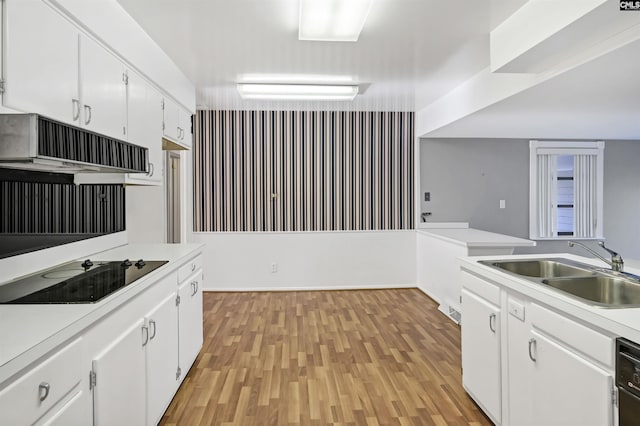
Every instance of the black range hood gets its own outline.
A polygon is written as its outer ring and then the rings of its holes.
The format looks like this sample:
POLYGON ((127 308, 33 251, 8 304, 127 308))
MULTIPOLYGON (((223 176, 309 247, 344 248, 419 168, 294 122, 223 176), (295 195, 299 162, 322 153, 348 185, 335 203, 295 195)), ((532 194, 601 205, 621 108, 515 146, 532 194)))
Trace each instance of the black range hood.
POLYGON ((148 166, 148 149, 140 146, 66 124, 34 114, 0 114, 0 167, 70 173, 92 172, 131 173, 146 173, 148 166))

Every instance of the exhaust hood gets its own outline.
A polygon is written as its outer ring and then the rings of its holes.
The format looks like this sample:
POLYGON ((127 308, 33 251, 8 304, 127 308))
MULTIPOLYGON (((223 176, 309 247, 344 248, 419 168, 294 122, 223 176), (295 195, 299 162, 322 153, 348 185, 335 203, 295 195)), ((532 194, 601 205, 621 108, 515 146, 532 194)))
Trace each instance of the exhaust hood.
POLYGON ((34 114, 0 114, 0 167, 68 173, 96 172, 123 173, 146 173, 148 164, 148 149, 136 145, 69 125, 34 114))

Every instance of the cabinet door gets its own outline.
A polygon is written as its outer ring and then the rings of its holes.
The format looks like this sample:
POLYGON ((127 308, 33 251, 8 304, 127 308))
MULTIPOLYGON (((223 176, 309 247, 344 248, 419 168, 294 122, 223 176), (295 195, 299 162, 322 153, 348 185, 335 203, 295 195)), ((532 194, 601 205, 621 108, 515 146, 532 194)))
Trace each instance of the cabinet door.
POLYGON ((80 39, 80 84, 82 106, 81 113, 82 125, 92 131, 122 140, 126 138, 126 87, 124 79, 125 68, 121 62, 101 46, 87 36, 82 35, 80 39))
POLYGON ((130 174, 129 178, 156 184, 162 184, 162 122, 163 118, 162 107, 162 96, 141 77, 129 69, 128 74, 127 97, 127 104, 128 142, 148 148, 149 164, 147 174, 130 174))
POLYGON ((613 421, 613 404, 612 399, 613 379, 609 374, 577 355, 571 352, 533 330, 531 352, 534 359, 533 388, 533 398, 532 425, 591 425, 598 426, 611 425, 613 421))
POLYGON ((145 346, 148 341, 148 330, 144 326, 142 317, 116 339, 99 355, 93 361, 93 370, 96 375, 96 383, 93 389, 94 407, 94 425, 141 425, 145 423, 145 346))
POLYGON ((78 102, 78 40, 79 34, 75 27, 61 15, 41 0, 8 0, 2 3, 5 8, 4 25, 4 45, 3 70, 6 83, 6 92, 2 95, 4 106, 24 112, 37 113, 70 124, 78 124, 80 106, 78 102))
POLYGON ((180 295, 179 316, 179 361, 183 378, 200 351, 203 343, 203 321, 202 298, 202 271, 199 270, 179 286, 178 294, 180 295))
POLYGON ((172 398, 178 386, 176 374, 178 367, 178 312, 176 304, 176 293, 174 292, 165 299, 148 313, 146 320, 149 331, 149 341, 147 347, 146 361, 147 415, 147 425, 153 425, 157 424, 172 398))
POLYGON ((165 97, 163 105, 163 130, 164 136, 169 138, 175 141, 179 141, 180 112, 178 106, 171 100, 165 97))
POLYGON ((463 384, 465 388, 485 411, 496 423, 500 423, 501 415, 501 374, 500 337, 500 310, 492 304, 463 288, 462 293, 463 312, 462 323, 462 354, 463 384))
POLYGON ((179 141, 187 147, 192 147, 191 114, 187 111, 180 108, 179 111, 180 120, 179 121, 179 141))

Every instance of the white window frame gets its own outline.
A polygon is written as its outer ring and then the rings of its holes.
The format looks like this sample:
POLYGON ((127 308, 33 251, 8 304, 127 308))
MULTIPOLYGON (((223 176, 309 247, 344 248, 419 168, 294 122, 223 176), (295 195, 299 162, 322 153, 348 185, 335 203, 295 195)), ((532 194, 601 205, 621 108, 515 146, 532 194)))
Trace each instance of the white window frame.
MULTIPOLYGON (((605 141, 546 141, 530 140, 530 167, 529 210, 529 238, 535 240, 603 240, 603 181, 605 141), (588 237, 578 235, 570 236, 563 235, 557 236, 557 214, 552 214, 551 232, 552 236, 539 236, 539 210, 538 182, 538 155, 552 155, 596 155, 596 165, 595 192, 592 199, 596 201, 596 207, 593 211, 594 219, 592 236, 588 237)), ((580 213, 580 206, 576 204, 574 208, 574 217, 580 213)), ((549 197, 554 200, 555 188, 550 191, 549 197)), ((576 222, 574 219, 574 227, 576 222)))

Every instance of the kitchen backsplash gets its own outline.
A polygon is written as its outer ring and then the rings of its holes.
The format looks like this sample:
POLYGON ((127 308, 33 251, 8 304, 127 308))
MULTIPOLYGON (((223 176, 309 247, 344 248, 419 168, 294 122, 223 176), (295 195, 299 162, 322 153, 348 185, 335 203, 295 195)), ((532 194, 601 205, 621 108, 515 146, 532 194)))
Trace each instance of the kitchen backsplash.
POLYGON ((125 191, 123 185, 74 185, 72 175, 21 171, 9 169, 0 169, 0 247, 0 251, 7 255, 28 252, 29 246, 43 248, 40 240, 67 242, 125 230, 125 191), (25 241, 35 241, 23 244, 20 237, 25 241), (51 239, 54 235, 62 238, 51 239))

